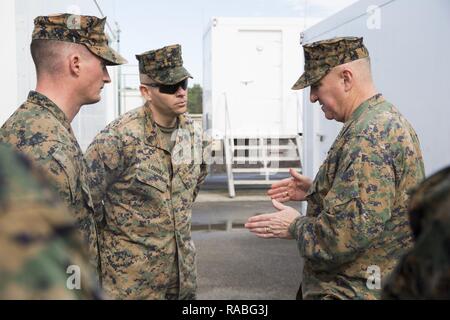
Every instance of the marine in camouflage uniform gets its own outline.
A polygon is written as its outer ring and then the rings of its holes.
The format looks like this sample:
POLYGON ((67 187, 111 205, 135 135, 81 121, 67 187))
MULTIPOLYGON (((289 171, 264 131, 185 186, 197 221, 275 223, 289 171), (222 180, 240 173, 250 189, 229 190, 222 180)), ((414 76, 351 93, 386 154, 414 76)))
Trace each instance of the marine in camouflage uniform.
MULTIPOLYGON (((75 216, 79 226, 88 244, 92 263, 95 267, 99 268, 98 244, 96 226, 94 219, 94 210, 89 188, 87 168, 82 151, 76 139, 67 116, 55 103, 41 93, 31 91, 26 102, 9 118, 0 131, 0 141, 10 144, 30 158, 46 171, 61 197, 68 205, 75 216)), ((44 16, 35 18, 35 28, 32 37, 33 41, 61 41, 84 45, 93 53, 111 65, 121 64, 127 62, 110 48, 104 30, 106 20, 90 16, 74 16, 67 14, 48 17, 44 16)))
MULTIPOLYGON (((92 173, 92 187, 94 202, 99 212, 104 202, 104 217, 100 228, 101 236, 101 255, 103 271, 103 286, 108 295, 117 299, 194 299, 196 295, 196 252, 191 236, 191 207, 196 198, 200 186, 207 174, 205 161, 208 149, 202 144, 202 129, 194 126, 188 114, 180 114, 177 118, 178 128, 170 135, 155 120, 155 101, 148 100, 145 105, 124 115, 110 125, 97 136, 85 154, 92 173)), ((175 85, 191 77, 183 65, 180 45, 176 45, 150 51, 138 56, 141 76, 147 77, 157 86, 175 85)), ((162 93, 157 93, 160 98, 162 93)))
MULTIPOLYGON (((411 245, 412 239, 407 216, 408 192, 424 179, 424 166, 418 139, 412 127, 393 105, 388 102, 379 94, 366 101, 356 109, 347 121, 336 139, 307 194, 308 208, 306 217, 298 218, 290 227, 291 234, 297 239, 300 252, 305 259, 304 274, 302 285, 303 298, 310 299, 320 298, 343 299, 379 299, 382 291, 367 287, 369 266, 377 266, 381 272, 382 281, 393 269, 401 256, 411 245)), ((335 66, 368 57, 369 53, 363 44, 362 38, 340 38, 318 42, 305 46, 305 72, 293 89, 301 89, 314 84, 321 79, 335 66)))
POLYGON ((298 219, 291 227, 291 234, 297 239, 300 252, 305 261, 302 289, 304 298, 373 299, 380 298, 380 290, 367 288, 369 267, 374 266, 380 268, 382 280, 392 271, 401 256, 411 245, 411 236, 407 216, 408 191, 419 183, 424 178, 424 169, 418 139, 410 124, 401 116, 394 106, 384 100, 382 96, 378 95, 362 104, 345 124, 318 173, 307 195, 308 206, 307 217, 298 219))
POLYGON ((383 299, 450 299, 450 251, 449 247, 450 241, 450 167, 447 167, 424 181, 413 193, 409 207, 410 220, 415 240, 415 244, 412 250, 405 254, 383 288, 383 299))
POLYGON ((55 299, 61 300, 72 299, 100 299, 102 295, 96 281, 96 274, 91 268, 89 260, 73 217, 69 214, 68 210, 48 186, 47 177, 26 158, 14 152, 4 145, 0 143, 0 300, 32 300, 55 299), (79 267, 80 275, 80 285, 79 289, 70 290, 66 283, 72 284, 70 266, 79 267))
MULTIPOLYGON (((424 167, 418 138, 412 127, 393 105, 386 101, 381 94, 375 94, 354 109, 347 118, 343 117, 344 126, 332 146, 315 179, 309 187, 304 198, 308 204, 306 216, 293 215, 292 222, 287 223, 288 234, 297 241, 300 253, 305 261, 302 284, 299 294, 303 299, 379 299, 382 291, 376 285, 377 270, 381 281, 393 270, 400 257, 411 247, 412 241, 407 214, 408 192, 424 179, 424 167)), ((319 100, 324 106, 325 115, 330 107, 324 103, 324 93, 336 92, 331 89, 323 89, 323 79, 334 67, 370 57, 362 38, 347 37, 321 41, 305 45, 305 72, 292 89, 297 90, 312 86, 321 91, 322 97, 311 88, 311 100, 319 100)), ((371 95, 375 89, 371 88, 364 95, 371 95)), ((336 104, 345 111, 343 101, 336 104)), ((285 206, 283 212, 296 210, 285 206)), ((342 121, 335 114, 335 120, 342 121)))

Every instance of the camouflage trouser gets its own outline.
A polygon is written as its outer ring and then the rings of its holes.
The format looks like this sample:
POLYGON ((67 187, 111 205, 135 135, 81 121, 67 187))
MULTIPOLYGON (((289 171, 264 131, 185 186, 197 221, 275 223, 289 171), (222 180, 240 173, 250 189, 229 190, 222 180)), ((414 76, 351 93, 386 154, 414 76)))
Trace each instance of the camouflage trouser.
POLYGON ((165 299, 168 300, 178 300, 179 298, 179 290, 178 286, 176 287, 174 287, 167 289, 165 296, 165 299))
POLYGON ((178 282, 178 277, 176 277, 170 282, 169 286, 166 291, 165 299, 168 300, 196 300, 197 297, 196 297, 195 293, 189 294, 188 296, 180 297, 180 287, 178 282))
POLYGON ((196 294, 194 293, 187 296, 181 297, 180 298, 179 292, 179 288, 177 285, 176 287, 172 287, 167 289, 165 296, 165 299, 168 300, 196 300, 196 294))

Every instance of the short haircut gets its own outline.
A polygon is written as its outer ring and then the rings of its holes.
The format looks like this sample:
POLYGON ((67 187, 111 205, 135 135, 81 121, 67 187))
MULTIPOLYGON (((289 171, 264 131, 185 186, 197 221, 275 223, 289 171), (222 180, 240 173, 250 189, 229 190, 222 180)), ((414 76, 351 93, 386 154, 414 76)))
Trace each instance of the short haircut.
POLYGON ((363 60, 363 64, 365 64, 366 70, 367 71, 371 74, 372 72, 371 58, 369 57, 365 57, 367 58, 361 59, 363 60))
POLYGON ((357 62, 359 65, 360 70, 366 78, 368 80, 372 80, 372 74, 371 61, 370 57, 368 57, 358 60, 357 61, 357 62))
POLYGON ((353 70, 357 70, 358 78, 363 79, 363 81, 373 81, 372 76, 371 65, 371 61, 370 57, 367 57, 360 59, 349 62, 335 67, 337 73, 338 72, 339 73, 347 67, 351 65, 353 70))
MULTIPOLYGON (((63 64, 63 58, 75 50, 79 49, 80 45, 68 42, 53 40, 33 40, 30 47, 31 54, 36 68, 36 72, 38 76, 45 73, 48 74, 58 74, 62 72, 63 64)), ((81 49, 79 52, 82 53, 81 49)))

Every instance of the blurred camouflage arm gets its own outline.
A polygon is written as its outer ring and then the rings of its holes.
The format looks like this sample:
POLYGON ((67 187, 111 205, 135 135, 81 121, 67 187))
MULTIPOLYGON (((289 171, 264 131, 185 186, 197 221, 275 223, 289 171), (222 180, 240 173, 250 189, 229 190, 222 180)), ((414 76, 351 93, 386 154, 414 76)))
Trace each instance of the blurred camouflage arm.
POLYGON ((0 205, 3 209, 0 214, 0 272, 2 276, 0 282, 0 299, 96 299, 101 297, 94 272, 91 267, 75 223, 68 210, 48 187, 48 182, 46 174, 21 155, 17 155, 2 145, 0 149, 0 173, 1 179, 0 205), (83 286, 80 290, 71 290, 67 288, 68 267, 76 265, 80 267, 83 286))
POLYGON ((429 177, 416 188, 409 202, 409 216, 416 218, 415 229, 415 246, 402 257, 394 270, 384 284, 382 299, 403 299, 407 300, 418 299, 450 299, 450 252, 449 248, 450 234, 450 167, 447 168, 429 177))
POLYGON ((85 158, 88 166, 91 193, 94 206, 97 215, 103 216, 103 199, 108 187, 116 178, 118 176, 123 165, 122 144, 119 135, 114 132, 101 132, 94 140, 88 148, 85 154, 85 158))
POLYGON ((419 299, 420 297, 425 298, 420 289, 424 287, 420 282, 423 282, 421 278, 424 275, 429 275, 429 273, 423 270, 424 268, 413 256, 413 252, 411 251, 404 255, 400 260, 395 270, 388 277, 383 287, 382 296, 382 300, 412 299, 419 299), (412 277, 412 275, 416 275, 416 277, 412 277))
POLYGON ((290 227, 291 235, 297 240, 301 255, 313 262, 318 269, 328 269, 334 265, 340 265, 354 259, 367 248, 374 244, 378 236, 384 231, 386 222, 390 219, 395 193, 395 177, 389 156, 383 147, 362 138, 357 140, 354 145, 347 148, 340 164, 331 190, 324 199, 324 210, 316 217, 300 217, 290 227))

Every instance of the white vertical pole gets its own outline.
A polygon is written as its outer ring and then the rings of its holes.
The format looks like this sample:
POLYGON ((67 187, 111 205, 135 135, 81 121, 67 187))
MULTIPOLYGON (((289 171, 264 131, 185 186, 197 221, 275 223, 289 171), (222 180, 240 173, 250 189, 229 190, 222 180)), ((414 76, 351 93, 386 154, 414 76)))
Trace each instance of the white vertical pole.
POLYGON ((15 0, 2 0, 0 3, 0 30, 2 30, 2 48, 0 51, 0 69, 3 75, 0 79, 0 84, 2 99, 2 106, 0 109, 0 125, 4 123, 18 107, 18 78, 16 46, 16 19, 15 0))

